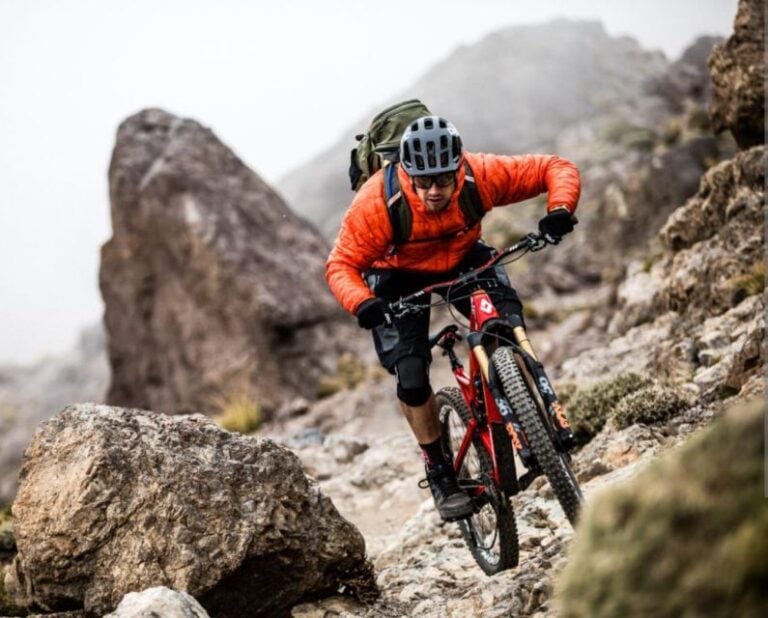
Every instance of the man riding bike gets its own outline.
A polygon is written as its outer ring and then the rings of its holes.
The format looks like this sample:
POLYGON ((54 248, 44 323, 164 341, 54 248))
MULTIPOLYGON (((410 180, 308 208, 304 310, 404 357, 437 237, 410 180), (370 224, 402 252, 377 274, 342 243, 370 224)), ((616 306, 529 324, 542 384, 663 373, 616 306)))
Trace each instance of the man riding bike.
MULTIPOLYGON (((357 317, 360 327, 372 330, 374 344, 381 364, 396 377, 398 401, 424 456, 428 479, 438 512, 446 521, 468 516, 473 512, 470 498, 459 488, 452 465, 442 449, 437 408, 430 382, 429 305, 422 312, 398 317, 387 315, 387 304, 428 285, 451 278, 487 262, 495 250, 482 242, 480 221, 468 222, 465 208, 460 203, 471 190, 485 213, 496 207, 528 199, 547 191, 548 195, 547 214, 539 222, 540 231, 553 243, 574 229, 574 213, 581 192, 578 168, 567 160, 551 155, 504 156, 464 152, 458 131, 449 121, 437 116, 423 116, 409 125, 400 142, 400 162, 395 171, 400 193, 410 209, 410 234, 405 242, 396 243, 389 209, 386 170, 377 171, 360 189, 347 212, 326 265, 326 278, 333 293, 345 309, 357 317)), ((497 266, 485 276, 490 295, 501 316, 516 325, 523 325, 522 305, 502 266, 497 266)), ((465 316, 470 312, 466 293, 453 289, 447 299, 465 316)))

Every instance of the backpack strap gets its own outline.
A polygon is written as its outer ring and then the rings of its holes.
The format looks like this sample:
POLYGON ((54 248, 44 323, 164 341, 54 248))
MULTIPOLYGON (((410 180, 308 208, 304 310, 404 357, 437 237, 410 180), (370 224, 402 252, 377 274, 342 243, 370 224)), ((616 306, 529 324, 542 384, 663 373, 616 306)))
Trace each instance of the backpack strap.
POLYGON ((479 222, 485 214, 476 184, 473 172, 467 161, 464 161, 465 179, 459 198, 459 204, 465 219, 468 227, 464 229, 469 229, 479 222))
POLYGON ((459 204, 466 223, 463 228, 437 237, 408 240, 412 230, 412 215, 411 210, 400 188, 397 172, 398 165, 394 163, 387 166, 385 170, 385 194, 389 217, 393 232, 392 246, 386 254, 390 256, 396 254, 399 246, 408 243, 417 243, 454 238, 464 234, 478 224, 485 214, 470 164, 464 161, 465 179, 459 198, 459 204))
POLYGON ((408 241, 412 228, 412 214, 410 208, 405 199, 400 188, 397 172, 397 163, 392 163, 385 168, 385 191, 387 207, 390 221, 393 232, 392 245, 387 255, 394 255, 397 251, 397 247, 408 241))

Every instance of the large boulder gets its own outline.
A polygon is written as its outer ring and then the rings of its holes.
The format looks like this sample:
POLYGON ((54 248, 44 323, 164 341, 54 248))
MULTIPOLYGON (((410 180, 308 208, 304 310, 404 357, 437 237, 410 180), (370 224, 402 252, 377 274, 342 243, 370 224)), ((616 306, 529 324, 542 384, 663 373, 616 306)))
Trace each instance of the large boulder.
POLYGON ((212 421, 201 415, 174 417, 152 412, 86 404, 71 406, 41 426, 25 454, 20 489, 13 507, 18 554, 4 584, 19 605, 39 607, 49 611, 83 608, 90 614, 103 615, 116 607, 125 594, 158 585, 192 593, 213 616, 280 615, 300 600, 336 591, 341 586, 360 591, 372 582, 365 558, 364 540, 356 528, 340 516, 331 502, 305 474, 296 455, 269 440, 245 437, 220 430, 212 421))
POLYGON ((314 398, 317 379, 335 369, 338 348, 345 345, 351 322, 342 313, 324 282, 324 264, 329 248, 315 228, 294 214, 274 192, 208 129, 195 122, 153 108, 134 115, 120 125, 109 171, 113 236, 102 248, 100 284, 106 307, 105 318, 113 377, 107 400, 110 404, 147 408, 168 413, 209 412, 218 401, 250 399, 268 413, 286 396, 297 394, 314 398))
POLYGON ((709 60, 714 91, 714 95, 710 108, 710 114, 714 129, 719 131, 729 129, 742 149, 764 143, 765 119, 765 56, 765 8, 763 0, 740 0, 734 24, 734 33, 724 44, 716 47, 709 60))

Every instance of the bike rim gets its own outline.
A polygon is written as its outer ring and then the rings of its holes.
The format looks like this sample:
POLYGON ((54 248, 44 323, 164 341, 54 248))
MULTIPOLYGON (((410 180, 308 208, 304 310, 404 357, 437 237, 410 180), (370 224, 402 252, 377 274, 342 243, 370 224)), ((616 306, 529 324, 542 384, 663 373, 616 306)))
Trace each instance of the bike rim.
MULTIPOLYGON (((488 502, 481 507, 479 511, 466 520, 461 520, 460 525, 465 527, 471 536, 477 550, 483 552, 485 560, 492 564, 497 564, 501 558, 499 539, 497 515, 492 502, 488 502)), ((483 475, 479 457, 474 444, 471 443, 457 475, 458 479, 479 479, 483 475)), ((458 452, 466 427, 453 408, 447 407, 446 411, 448 419, 447 425, 449 442, 452 453, 458 452)), ((484 486, 488 487, 488 479, 482 481, 484 486)))

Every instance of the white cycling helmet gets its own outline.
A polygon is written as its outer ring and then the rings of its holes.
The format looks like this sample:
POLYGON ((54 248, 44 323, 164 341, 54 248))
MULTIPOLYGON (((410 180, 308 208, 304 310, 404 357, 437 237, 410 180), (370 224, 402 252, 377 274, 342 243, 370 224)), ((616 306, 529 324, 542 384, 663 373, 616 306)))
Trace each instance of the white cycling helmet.
POLYGON ((419 118, 409 125, 403 134, 400 144, 400 162, 407 173, 411 176, 433 175, 456 171, 460 165, 462 149, 462 143, 458 131, 452 123, 438 116, 431 115, 419 118))

